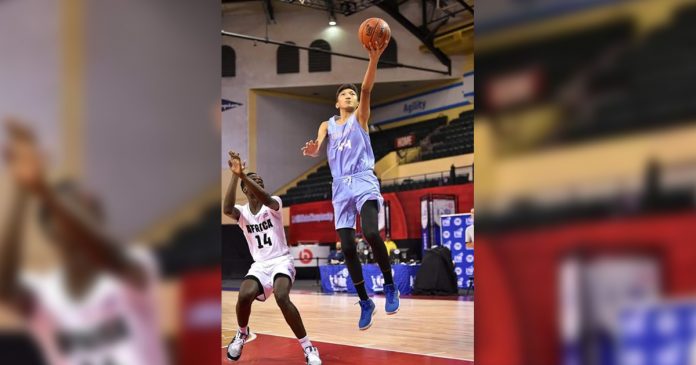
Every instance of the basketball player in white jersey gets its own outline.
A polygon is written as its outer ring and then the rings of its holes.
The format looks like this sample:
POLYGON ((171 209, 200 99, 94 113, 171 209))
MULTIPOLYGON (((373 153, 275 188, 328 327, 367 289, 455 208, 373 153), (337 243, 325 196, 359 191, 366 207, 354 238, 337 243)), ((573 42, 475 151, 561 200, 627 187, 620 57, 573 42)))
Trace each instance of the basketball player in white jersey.
POLYGON ((240 358, 244 344, 250 334, 248 324, 253 300, 265 301, 273 292, 276 301, 285 319, 302 346, 307 365, 321 365, 318 349, 312 345, 307 335, 299 312, 288 296, 295 277, 295 269, 293 259, 289 252, 282 219, 282 202, 280 198, 265 191, 263 181, 256 173, 244 173, 244 167, 238 154, 230 151, 229 167, 233 173, 224 201, 224 213, 237 221, 244 234, 254 261, 240 287, 236 308, 237 321, 239 328, 235 337, 228 346, 227 357, 235 362, 240 358), (237 184, 241 179, 241 187, 249 203, 243 206, 235 205, 237 184))
POLYGON ((166 363, 157 320, 157 306, 153 290, 156 284, 157 276, 154 262, 145 251, 136 252, 113 239, 102 230, 100 210, 97 201, 73 184, 51 185, 46 181, 44 165, 34 137, 30 130, 17 121, 7 123, 7 141, 4 157, 15 187, 14 210, 0 240, 0 300, 26 318, 29 329, 37 340, 46 358, 51 364, 70 365, 106 365, 111 364, 162 365, 166 363), (60 267, 39 275, 20 274, 22 222, 29 198, 37 199, 40 205, 40 221, 48 239, 54 244, 60 260, 60 267))

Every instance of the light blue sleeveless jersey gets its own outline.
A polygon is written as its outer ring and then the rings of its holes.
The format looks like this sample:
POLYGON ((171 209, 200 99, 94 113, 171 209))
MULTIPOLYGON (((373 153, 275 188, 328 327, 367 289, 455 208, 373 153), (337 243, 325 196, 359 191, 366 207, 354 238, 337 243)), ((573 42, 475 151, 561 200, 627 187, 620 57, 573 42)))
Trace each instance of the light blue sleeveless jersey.
POLYGON ((343 125, 339 125, 335 122, 338 117, 331 117, 328 122, 328 143, 327 150, 328 160, 333 178, 337 178, 351 175, 374 169, 375 160, 371 144, 369 135, 360 125, 354 112, 343 125))
POLYGON ((380 210, 384 201, 380 193, 379 181, 373 172, 375 161, 369 135, 360 125, 354 112, 343 125, 338 125, 333 116, 328 123, 328 139, 327 152, 330 169, 333 177, 332 190, 332 200, 334 211, 335 229, 346 228, 355 228, 356 217, 365 202, 369 200, 376 200, 380 210))

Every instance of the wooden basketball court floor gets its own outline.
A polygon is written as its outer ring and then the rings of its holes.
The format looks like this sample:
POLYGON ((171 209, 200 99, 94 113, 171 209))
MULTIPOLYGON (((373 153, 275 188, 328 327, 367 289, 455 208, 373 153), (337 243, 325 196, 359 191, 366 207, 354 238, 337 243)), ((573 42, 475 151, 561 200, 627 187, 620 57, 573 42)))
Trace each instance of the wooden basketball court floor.
MULTIPOLYGON (((324 364, 368 364, 372 365, 385 364, 395 365, 418 364, 432 365, 449 364, 473 364, 474 338, 474 307, 471 301, 425 297, 402 297, 398 314, 387 316, 384 311, 384 296, 372 297, 378 309, 372 327, 365 331, 358 330, 359 309, 357 296, 343 294, 327 295, 311 292, 291 291, 291 299, 301 313, 305 327, 314 346, 318 347, 324 364)), ((237 328, 235 308, 238 291, 222 291, 222 329, 221 352, 223 364, 305 364, 304 357, 299 344, 283 317, 272 296, 265 302, 254 301, 249 324, 252 335, 244 348, 242 356, 237 362, 226 359, 226 346, 235 335, 237 328)))

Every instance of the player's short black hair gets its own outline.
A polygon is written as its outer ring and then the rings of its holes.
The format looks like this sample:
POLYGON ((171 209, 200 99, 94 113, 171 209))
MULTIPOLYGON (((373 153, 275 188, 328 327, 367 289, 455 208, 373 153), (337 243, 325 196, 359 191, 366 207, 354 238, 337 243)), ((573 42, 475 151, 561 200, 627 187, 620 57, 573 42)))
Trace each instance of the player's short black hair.
MULTIPOLYGON (((248 172, 247 171, 246 176, 254 180, 263 188, 265 188, 263 180, 257 173, 253 172, 248 172)), ((244 191, 245 189, 245 184, 243 180, 241 183, 241 187, 244 191)))
POLYGON ((354 91, 357 95, 359 95, 358 88, 353 84, 342 84, 337 90, 336 94, 336 98, 337 100, 339 95, 343 90, 347 89, 350 89, 354 91))

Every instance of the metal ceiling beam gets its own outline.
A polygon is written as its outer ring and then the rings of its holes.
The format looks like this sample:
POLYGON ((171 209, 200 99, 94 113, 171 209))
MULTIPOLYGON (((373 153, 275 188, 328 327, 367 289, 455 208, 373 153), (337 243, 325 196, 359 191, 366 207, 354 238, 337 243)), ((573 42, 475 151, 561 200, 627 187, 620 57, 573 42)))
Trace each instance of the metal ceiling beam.
POLYGON ((457 0, 461 5, 473 15, 474 15, 474 9, 468 4, 463 0, 457 0))
POLYGON ((439 49, 434 46, 430 32, 415 25, 399 12, 398 5, 395 0, 386 0, 376 5, 393 18, 400 24, 419 39, 428 49, 432 53, 436 56, 441 63, 446 66, 450 75, 451 75, 451 61, 447 55, 439 49))
POLYGON ((271 0, 263 0, 263 5, 267 20, 267 24, 273 23, 274 25, 276 22, 274 16, 274 8, 273 8, 271 0))
POLYGON ((445 25, 448 21, 450 19, 445 19, 435 26, 435 28, 431 30, 429 35, 428 38, 429 40, 433 40, 435 37, 440 28, 445 25))
POLYGON ((335 13, 341 13, 345 16, 348 16, 366 9, 383 0, 361 0, 339 1, 331 1, 330 4, 325 0, 304 0, 301 4, 300 0, 279 0, 283 2, 294 5, 317 10, 327 11, 331 10, 335 13), (350 11, 346 12, 344 7, 347 6, 350 11))
POLYGON ((458 9, 457 11, 451 12, 436 19, 434 19, 428 24, 430 24, 441 21, 442 20, 452 18, 458 14, 464 12, 469 11, 466 9, 458 9))
POLYGON ((474 22, 472 20, 472 22, 460 25, 442 32, 442 33, 436 35, 439 37, 447 35, 464 29, 470 28, 474 26, 474 22))

